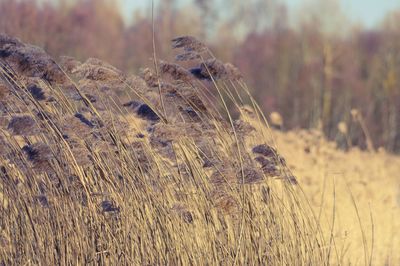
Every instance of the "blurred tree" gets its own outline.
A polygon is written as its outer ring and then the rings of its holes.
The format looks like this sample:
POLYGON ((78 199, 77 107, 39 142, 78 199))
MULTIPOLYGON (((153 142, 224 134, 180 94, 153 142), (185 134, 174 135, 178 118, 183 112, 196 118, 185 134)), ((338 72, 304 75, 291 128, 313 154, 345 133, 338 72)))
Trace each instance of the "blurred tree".
POLYGON ((309 0, 303 2, 302 6, 299 10, 297 16, 298 20, 295 25, 309 24, 309 23, 313 24, 316 28, 320 29, 322 33, 327 34, 339 36, 345 36, 351 31, 351 27, 348 25, 352 25, 348 18, 345 14, 342 9, 340 0, 326 0, 322 1, 318 0, 309 0))
POLYGON ((217 10, 215 7, 216 5, 215 0, 195 0, 195 4, 200 10, 202 21, 202 28, 203 30, 201 36, 198 36, 204 39, 205 39, 213 34, 218 19, 218 15, 217 10))
MULTIPOLYGON (((154 11, 155 19, 157 56, 161 59, 173 60, 174 54, 170 48, 170 40, 177 35, 191 35, 199 37, 207 42, 216 56, 224 61, 230 61, 237 65, 250 85, 256 98, 267 112, 278 111, 285 119, 285 130, 297 127, 311 128, 322 125, 327 136, 332 139, 337 138, 339 121, 349 124, 348 136, 349 144, 367 147, 365 135, 359 124, 352 122, 351 110, 355 108, 359 111, 375 145, 385 147, 389 150, 400 152, 400 46, 400 11, 393 11, 375 30, 366 30, 360 26, 354 27, 345 16, 337 0, 318 1, 310 0, 299 9, 297 19, 289 21, 287 8, 277 0, 228 1, 224 0, 195 0, 186 2, 175 0, 160 1, 154 11)), ((129 72, 137 72, 141 67, 152 66, 152 25, 150 9, 136 12, 131 24, 127 24, 114 0, 59 0, 55 1, 23 0, 0 0, 0 31, 20 38, 24 41, 43 47, 55 58, 59 55, 70 55, 82 60, 92 57, 103 59, 129 72)))

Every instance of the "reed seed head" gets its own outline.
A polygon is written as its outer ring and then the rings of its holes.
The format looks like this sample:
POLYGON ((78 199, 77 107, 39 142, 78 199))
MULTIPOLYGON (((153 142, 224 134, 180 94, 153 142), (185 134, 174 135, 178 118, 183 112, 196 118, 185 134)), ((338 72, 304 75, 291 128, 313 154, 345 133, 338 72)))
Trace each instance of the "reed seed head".
POLYGON ((176 80, 189 81, 193 78, 192 77, 191 73, 184 68, 177 64, 165 62, 166 61, 161 61, 160 64, 159 63, 161 73, 170 75, 170 77, 176 80))
POLYGON ((268 158, 272 158, 277 154, 276 149, 270 146, 265 144, 260 144, 262 145, 258 145, 254 147, 253 146, 252 152, 258 154, 260 154, 268 158))
POLYGON ((172 40, 172 47, 176 49, 177 48, 182 48, 187 52, 194 52, 201 53, 206 51, 207 50, 207 46, 203 43, 194 37, 192 36, 182 36, 176 38, 172 40))
POLYGON ((38 128, 36 122, 32 117, 27 115, 22 115, 24 116, 16 116, 12 117, 12 118, 8 125, 8 129, 14 134, 17 135, 23 135, 27 136, 36 135, 38 132, 38 128))
POLYGON ((29 92, 30 92, 34 99, 41 101, 46 99, 45 94, 42 88, 39 87, 35 84, 30 84, 27 88, 29 92))

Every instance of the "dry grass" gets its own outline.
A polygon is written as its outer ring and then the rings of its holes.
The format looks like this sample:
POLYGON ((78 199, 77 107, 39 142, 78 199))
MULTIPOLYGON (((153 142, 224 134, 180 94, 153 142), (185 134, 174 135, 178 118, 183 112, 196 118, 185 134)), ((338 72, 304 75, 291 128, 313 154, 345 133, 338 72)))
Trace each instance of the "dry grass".
POLYGON ((278 149, 284 155, 295 175, 299 177, 299 181, 317 214, 324 232, 329 232, 333 226, 332 238, 336 245, 336 250, 332 251, 332 256, 337 257, 341 264, 364 265, 366 259, 368 263, 372 255, 372 265, 400 265, 400 257, 397 251, 400 246, 400 223, 398 217, 400 217, 400 184, 399 180, 400 158, 382 151, 375 153, 364 152, 354 148, 347 152, 337 150, 335 144, 324 139, 321 132, 315 131, 295 131, 285 134, 275 131, 278 149), (331 216, 334 211, 334 224, 331 216))
MULTIPOLYGON (((347 152, 339 151, 317 131, 272 132, 236 68, 215 59, 206 46, 191 36, 175 39, 172 46, 185 49, 178 60, 190 60, 195 67, 189 70, 171 62, 160 62, 160 77, 150 69, 144 69, 141 77, 127 75, 107 63, 92 58, 83 63, 67 57, 61 58, 58 65, 42 50, 0 34, 1 71, 0 100, 0 264, 52 264, 203 265, 311 265, 346 264, 398 265, 400 260, 396 250, 400 246, 399 227, 399 185, 398 178, 400 159, 382 152, 368 153, 353 149, 347 152)), ((284 124, 280 116, 273 124, 279 128, 284 124)))
MULTIPOLYGON (((233 79, 226 78, 235 69, 230 65, 222 65, 220 69, 210 71, 208 62, 214 62, 207 49, 201 46, 201 59, 197 63, 210 80, 206 85, 172 63, 163 63, 161 80, 148 71, 145 79, 126 75, 117 69, 97 59, 89 59, 82 64, 70 58, 63 58, 58 65, 40 49, 0 34, 1 66, 1 88, 7 88, 11 93, 2 99, 2 116, 7 126, 0 128, 1 153, 0 162, 0 213, 0 262, 4 264, 113 264, 143 265, 188 264, 204 265, 225 264, 328 265, 329 246, 312 211, 284 160, 278 153, 265 120, 250 95, 246 86, 236 73, 233 79), (226 107, 232 105, 241 116, 234 120, 226 107), (258 145, 273 152, 266 154, 251 150, 258 145), (268 166, 258 164, 256 158, 268 160, 268 166), (221 110, 213 106, 219 102, 226 108, 221 110), (224 78, 216 81, 213 77, 222 74, 224 78), (251 103, 252 107, 244 106, 244 102, 251 103)), ((175 46, 189 45, 191 52, 197 46, 175 41, 175 46)))

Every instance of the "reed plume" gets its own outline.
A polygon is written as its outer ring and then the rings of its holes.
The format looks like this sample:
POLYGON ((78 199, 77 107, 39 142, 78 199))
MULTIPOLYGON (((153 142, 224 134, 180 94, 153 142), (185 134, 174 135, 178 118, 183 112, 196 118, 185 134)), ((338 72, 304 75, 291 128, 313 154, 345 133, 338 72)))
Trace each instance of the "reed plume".
POLYGON ((36 122, 31 116, 26 115, 22 115, 20 116, 13 116, 10 121, 8 125, 8 128, 11 132, 12 133, 16 135, 20 135, 29 136, 37 134, 40 131, 36 122))
POLYGON ((201 53, 207 51, 207 46, 196 38, 192 36, 182 36, 180 37, 174 38, 172 41, 172 47, 176 49, 177 48, 183 48, 184 51, 188 52, 192 52, 201 53))

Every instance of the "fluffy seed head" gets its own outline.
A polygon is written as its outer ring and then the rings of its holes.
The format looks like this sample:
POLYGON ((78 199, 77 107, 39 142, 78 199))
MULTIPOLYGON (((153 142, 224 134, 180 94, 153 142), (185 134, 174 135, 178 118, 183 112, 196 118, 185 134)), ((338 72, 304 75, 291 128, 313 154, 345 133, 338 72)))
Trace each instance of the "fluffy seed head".
POLYGON ((192 76, 189 71, 179 65, 162 61, 159 63, 161 73, 170 75, 171 77, 172 78, 176 80, 189 81, 192 79, 192 76))
POLYGON ((278 176, 279 174, 279 170, 276 165, 274 161, 275 160, 272 160, 263 156, 259 156, 255 158, 255 162, 256 161, 260 164, 261 168, 261 169, 265 175, 270 176, 278 176))
POLYGON ((270 146, 265 144, 260 144, 262 145, 258 145, 254 147, 253 146, 252 152, 258 154, 260 154, 268 158, 269 157, 274 157, 276 153, 276 149, 270 146))
POLYGON ((13 117, 8 125, 8 129, 14 134, 18 135, 22 135, 29 136, 34 135, 38 133, 38 129, 37 125, 35 121, 32 117, 27 115, 22 115, 24 116, 15 116, 13 117))
POLYGON ((89 120, 82 114, 80 113, 76 113, 75 116, 77 118, 83 123, 89 127, 92 128, 94 127, 94 124, 89 120))
POLYGON ((144 68, 143 70, 142 68, 140 75, 145 82, 146 82, 147 86, 152 87, 156 87, 158 86, 158 82, 157 77, 150 68, 144 68))
POLYGON ((199 53, 204 52, 207 50, 207 46, 203 43, 196 39, 195 37, 191 36, 182 36, 176 38, 172 40, 172 47, 175 48, 182 48, 187 52, 194 52, 192 51, 199 53))
POLYGON ((206 79, 210 79, 211 81, 211 77, 217 80, 222 79, 227 77, 227 72, 224 65, 220 60, 214 59, 208 59, 202 63, 200 67, 201 69, 201 73, 206 79))
POLYGON ((34 99, 41 101, 46 99, 45 94, 43 90, 35 84, 30 84, 27 88, 29 92, 30 92, 34 99))
POLYGON ((238 80, 242 78, 242 75, 236 67, 229 63, 225 64, 219 60, 215 59, 208 59, 201 63, 201 65, 197 67, 191 68, 190 71, 195 77, 199 79, 212 80, 212 79, 217 80, 238 80))
POLYGON ((141 104, 137 111, 137 114, 141 117, 148 120, 153 121, 159 121, 160 119, 158 115, 146 104, 141 104))
POLYGON ((225 63, 224 66, 226 70, 227 74, 227 77, 232 80, 241 80, 243 77, 241 73, 237 67, 230 63, 225 63))
POLYGON ((25 145, 22 149, 25 154, 26 154, 28 161, 29 161, 33 164, 33 168, 38 171, 41 172, 45 172, 49 173, 53 170, 51 166, 50 162, 54 157, 52 152, 50 148, 46 144, 39 142, 32 145, 25 145))
POLYGON ((102 212, 106 213, 108 212, 112 212, 116 213, 120 212, 120 208, 115 206, 115 204, 111 201, 107 200, 103 200, 105 201, 102 201, 100 205, 102 210, 102 212))
POLYGON ((263 180, 263 176, 260 172, 255 169, 248 167, 247 167, 242 170, 239 170, 236 175, 239 183, 242 184, 253 184, 259 182, 263 180))
POLYGON ((187 61, 199 59, 201 58, 200 54, 195 52, 188 52, 181 54, 177 55, 175 59, 177 60, 175 61, 187 61))

